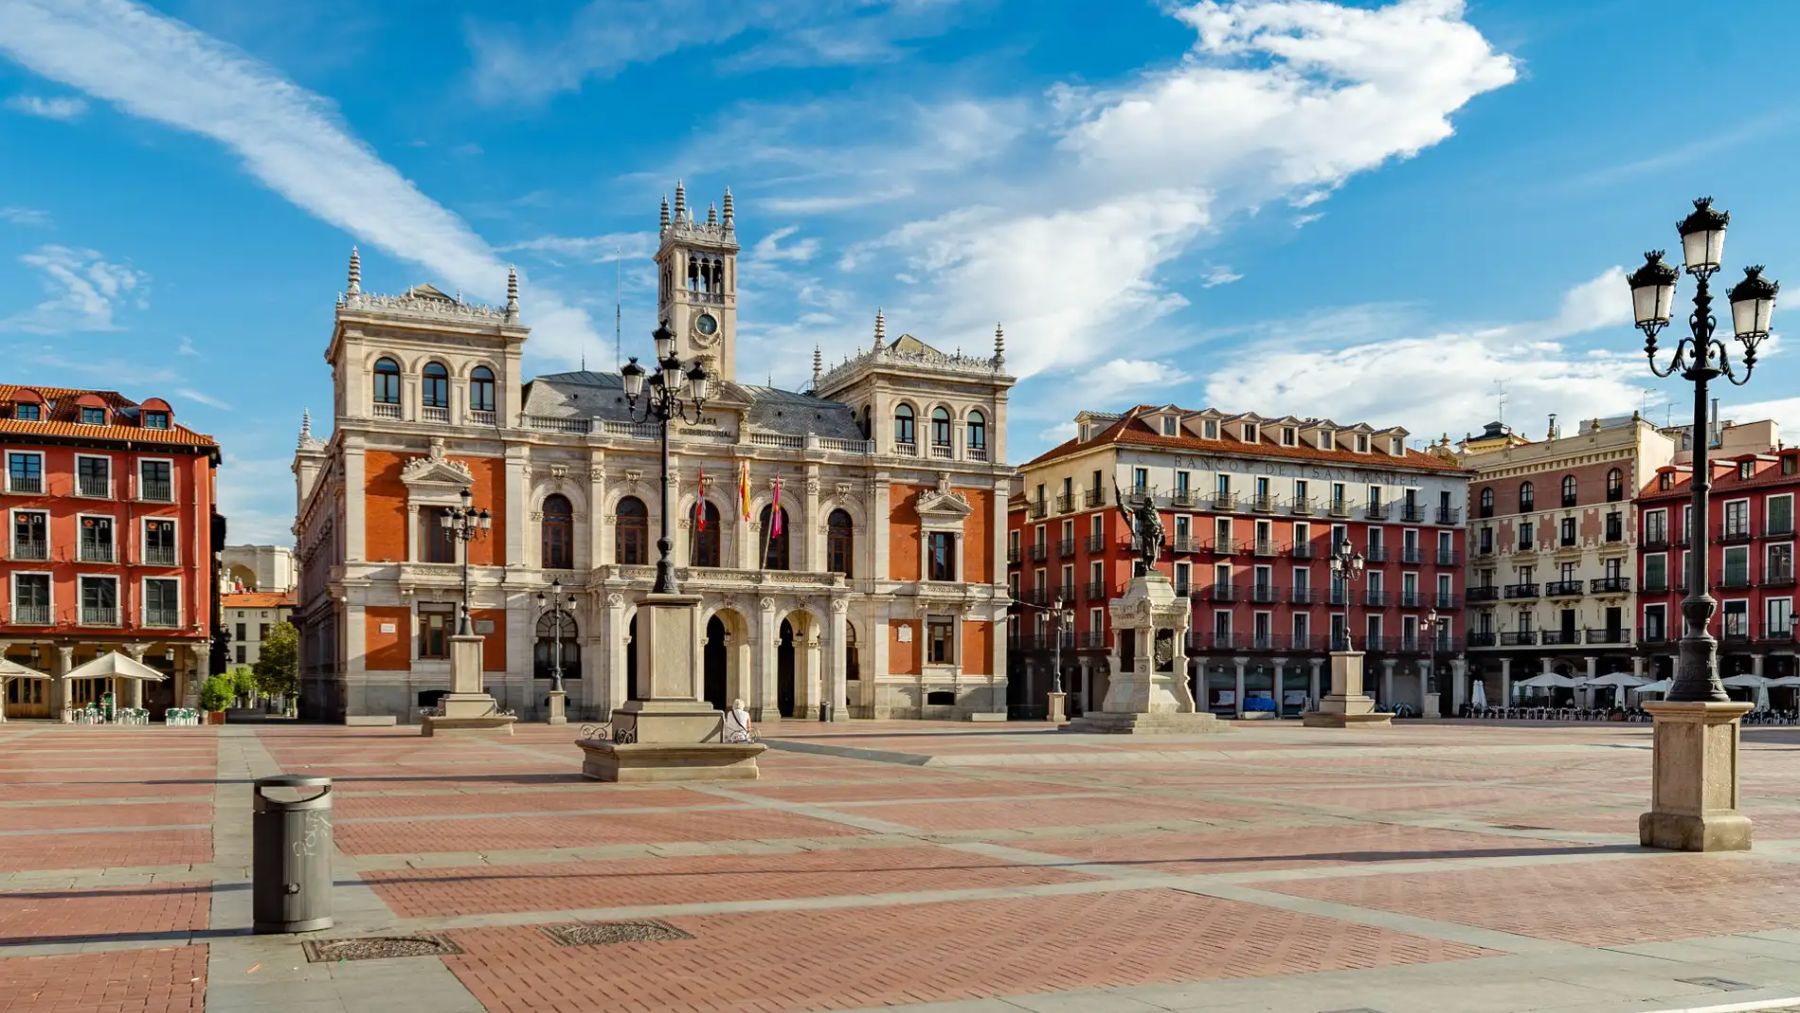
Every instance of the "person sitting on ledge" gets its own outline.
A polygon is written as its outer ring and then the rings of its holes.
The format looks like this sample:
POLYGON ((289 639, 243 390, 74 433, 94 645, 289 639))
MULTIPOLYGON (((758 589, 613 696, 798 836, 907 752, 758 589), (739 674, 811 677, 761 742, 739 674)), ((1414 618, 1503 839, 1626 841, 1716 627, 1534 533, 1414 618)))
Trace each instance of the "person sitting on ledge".
POLYGON ((724 742, 729 743, 743 743, 751 741, 750 717, 742 699, 734 699, 730 710, 726 713, 723 724, 724 732, 724 742))

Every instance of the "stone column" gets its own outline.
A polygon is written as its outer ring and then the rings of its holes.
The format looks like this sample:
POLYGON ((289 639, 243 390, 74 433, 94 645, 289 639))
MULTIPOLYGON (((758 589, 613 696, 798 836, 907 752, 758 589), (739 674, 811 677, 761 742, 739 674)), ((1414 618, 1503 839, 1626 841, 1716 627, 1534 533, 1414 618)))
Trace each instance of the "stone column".
POLYGON ((758 664, 751 704, 753 722, 772 722, 780 719, 778 703, 778 630, 775 618, 775 600, 765 597, 760 599, 756 620, 757 630, 756 656, 758 664))
POLYGON ((597 702, 603 711, 602 718, 610 720, 612 714, 627 701, 630 691, 627 666, 627 658, 629 625, 626 616, 625 597, 617 592, 607 595, 605 613, 605 623, 609 634, 606 638, 608 657, 605 689, 598 697, 597 702))
POLYGON ((1643 678, 1644 661, 1643 657, 1632 657, 1632 674, 1637 677, 1643 678))
POLYGON ((1504 707, 1512 707, 1511 666, 1511 658, 1503 657, 1500 662, 1501 666, 1501 698, 1497 706, 1504 707))
POLYGON ((830 685, 822 673, 822 631, 817 628, 816 623, 809 623, 802 643, 796 645, 796 696, 795 711, 797 716, 816 719, 818 715, 818 705, 825 699, 824 690, 830 685))
POLYGON ((1273 683, 1272 687, 1276 706, 1276 718, 1281 717, 1284 704, 1285 688, 1284 682, 1286 665, 1288 660, 1284 657, 1275 657, 1273 661, 1273 683))
POLYGON ((1759 677, 1763 676, 1765 655, 1758 653, 1751 655, 1752 674, 1759 677))
POLYGON ((1312 708, 1316 708, 1321 698, 1320 689, 1320 679, 1322 659, 1316 658, 1310 659, 1310 670, 1308 692, 1312 708))
POLYGON ((1430 692, 1429 688, 1434 674, 1431 670, 1431 660, 1427 658, 1421 658, 1416 663, 1418 675, 1418 697, 1421 716, 1436 717, 1435 708, 1430 706, 1432 701, 1437 698, 1437 694, 1430 692))
POLYGON ((63 720, 63 712, 68 708, 71 695, 69 681, 66 677, 73 667, 74 646, 56 646, 57 660, 50 696, 53 720, 63 720))
POLYGON ((833 721, 848 721, 847 648, 847 620, 848 600, 843 598, 832 599, 830 606, 830 662, 827 673, 828 688, 825 699, 830 706, 830 716, 833 721))
POLYGON ((1458 658, 1452 661, 1452 715, 1460 715, 1467 698, 1467 690, 1468 676, 1466 659, 1458 658))
POLYGON ((1396 663, 1396 659, 1383 659, 1383 669, 1380 692, 1380 704, 1391 709, 1393 705, 1393 677, 1396 663))
POLYGON ((1245 683, 1247 658, 1240 656, 1232 658, 1235 668, 1235 704, 1234 711, 1236 716, 1242 718, 1244 711, 1245 683))
MULTIPOLYGON (((142 680, 131 679, 125 681, 130 688, 123 694, 124 702, 119 702, 122 695, 115 691, 115 706, 142 708, 143 690, 142 680)), ((140 643, 129 643, 124 645, 128 656, 141 665, 149 645, 140 643)))

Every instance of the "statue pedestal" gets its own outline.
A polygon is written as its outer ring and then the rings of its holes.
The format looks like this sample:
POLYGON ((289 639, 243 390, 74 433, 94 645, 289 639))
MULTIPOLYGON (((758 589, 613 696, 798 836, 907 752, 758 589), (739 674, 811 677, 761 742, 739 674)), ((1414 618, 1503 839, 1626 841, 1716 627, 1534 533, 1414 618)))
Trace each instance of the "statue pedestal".
POLYGON ((1725 851, 1750 850, 1752 835, 1751 821, 1739 811, 1739 736, 1741 717, 1753 707, 1748 703, 1686 702, 1650 702, 1643 705, 1653 718, 1653 808, 1640 816, 1640 843, 1645 847, 1689 851, 1725 851))
POLYGON ((1185 598, 1176 595, 1168 578, 1153 571, 1133 578, 1122 596, 1109 604, 1115 630, 1114 649, 1109 663, 1113 673, 1101 710, 1089 712, 1061 727, 1070 732, 1122 734, 1219 734, 1229 730, 1211 714, 1197 712, 1188 681, 1185 642, 1191 619, 1191 607, 1185 598))
POLYGON ((1363 653, 1354 651, 1331 652, 1331 692, 1322 699, 1318 710, 1304 713, 1302 717, 1304 727, 1391 726, 1392 714, 1375 712, 1374 704, 1363 692, 1363 653))
POLYGON ((562 725, 567 723, 566 712, 566 691, 560 691, 552 690, 548 695, 548 712, 546 723, 552 725, 562 725))
POLYGON ((1056 692, 1049 692, 1047 696, 1048 705, 1047 720, 1052 723, 1060 725, 1067 720, 1066 711, 1066 693, 1056 692))
POLYGON ((639 603, 635 643, 638 671, 648 686, 649 698, 628 701, 614 711, 611 740, 586 738, 575 741, 584 754, 583 774, 593 780, 639 782, 759 778, 756 758, 767 749, 760 743, 724 743, 723 714, 702 700, 701 665, 698 659, 700 596, 652 594, 639 603))
POLYGON ((511 735, 515 717, 501 714, 497 701, 482 689, 482 658, 484 638, 478 635, 450 637, 452 691, 441 700, 442 714, 424 717, 420 734, 427 737, 455 734, 492 734, 511 735))

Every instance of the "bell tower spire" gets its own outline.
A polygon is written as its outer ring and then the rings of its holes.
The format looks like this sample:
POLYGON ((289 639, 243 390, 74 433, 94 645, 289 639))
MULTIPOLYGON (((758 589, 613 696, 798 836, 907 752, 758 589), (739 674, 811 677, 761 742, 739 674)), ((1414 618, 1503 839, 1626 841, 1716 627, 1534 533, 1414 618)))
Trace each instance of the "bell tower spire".
POLYGON ((353 245, 349 260, 347 290, 348 295, 361 295, 361 265, 358 247, 353 245))
POLYGON ((688 203, 684 181, 676 182, 673 217, 660 220, 659 247, 655 257, 659 272, 658 316, 676 333, 676 353, 684 359, 702 358, 720 380, 735 381, 736 258, 740 248, 735 238, 735 203, 727 189, 721 219, 719 204, 709 204, 704 219, 697 221, 688 203))

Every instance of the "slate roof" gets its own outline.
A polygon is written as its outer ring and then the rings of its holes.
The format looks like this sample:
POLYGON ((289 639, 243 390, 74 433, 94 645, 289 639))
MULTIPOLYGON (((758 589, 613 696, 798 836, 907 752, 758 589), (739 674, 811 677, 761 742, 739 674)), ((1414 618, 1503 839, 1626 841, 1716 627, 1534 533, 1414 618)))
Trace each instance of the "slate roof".
MULTIPOLYGON (((840 402, 768 386, 725 383, 709 403, 746 408, 746 422, 753 430, 791 435, 816 434, 824 438, 863 439, 851 407, 840 402)), ((633 420, 624 399, 622 380, 618 373, 580 370, 539 376, 525 384, 524 411, 528 414, 559 418, 583 418, 623 422, 633 420)))
POLYGON ((169 429, 148 429, 139 425, 139 404, 114 391, 80 389, 0 383, 0 402, 10 406, 19 390, 36 391, 46 402, 42 420, 22 420, 11 417, 10 409, 0 421, 0 435, 128 440, 139 443, 155 443, 217 449, 218 445, 211 436, 195 432, 171 417, 169 429), (91 425, 78 422, 77 399, 86 394, 94 394, 103 400, 108 411, 109 424, 91 425))

